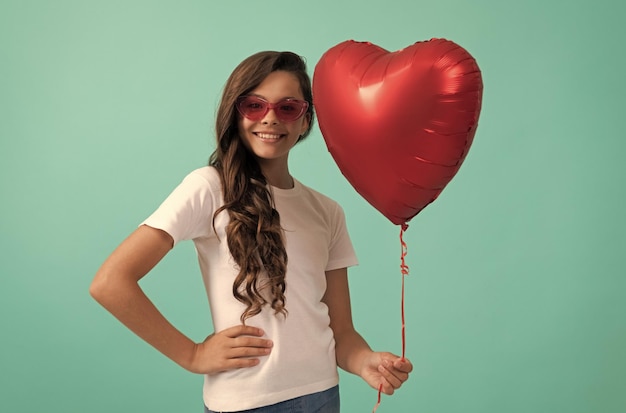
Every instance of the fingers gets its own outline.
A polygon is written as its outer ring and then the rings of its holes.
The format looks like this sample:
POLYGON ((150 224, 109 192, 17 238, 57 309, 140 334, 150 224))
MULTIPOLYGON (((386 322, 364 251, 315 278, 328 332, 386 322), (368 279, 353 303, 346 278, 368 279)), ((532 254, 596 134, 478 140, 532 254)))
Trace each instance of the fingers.
MULTIPOLYGON (((240 343, 231 347, 228 353, 230 358, 251 357, 264 356, 270 354, 273 344, 270 340, 258 339, 242 339, 240 343)), ((236 339, 233 341, 237 341, 240 339, 236 339)))
POLYGON ((269 354, 273 345, 272 341, 268 339, 258 338, 265 334, 263 330, 255 327, 239 325, 222 331, 220 334, 227 337, 227 358, 231 359, 244 358, 250 358, 264 356, 269 354))
POLYGON ((397 357, 394 356, 394 359, 383 358, 381 363, 378 367, 378 371, 384 379, 383 384, 383 392, 389 395, 393 394, 396 389, 400 388, 403 383, 408 379, 409 375, 413 368, 412 364, 409 360, 397 357))
POLYGON ((232 339, 231 347, 234 348, 245 347, 249 347, 270 348, 273 346, 273 342, 268 339, 249 337, 242 336, 232 339))
POLYGON ((264 331, 258 328, 246 326, 239 326, 223 331, 231 340, 229 341, 229 345, 235 352, 234 357, 245 357, 269 354, 269 349, 273 346, 273 342, 270 339, 258 338, 264 335, 264 331))
POLYGON ((264 335, 264 331, 262 329, 255 327, 243 325, 238 325, 226 329, 220 332, 220 334, 224 335, 230 338, 235 338, 246 335, 251 336, 255 336, 260 337, 264 335))
POLYGON ((231 358, 226 361, 224 368, 220 371, 225 371, 237 369, 247 368, 256 366, 260 363, 260 359, 256 358, 231 358))
POLYGON ((222 330, 208 337, 200 344, 194 358, 192 371, 207 374, 214 374, 225 371, 256 366, 262 361, 261 357, 266 357, 272 352, 273 341, 263 337, 266 333, 261 329, 249 326, 239 325, 222 330))
POLYGON ((408 373, 412 372, 413 368, 412 364, 408 359, 404 358, 399 358, 393 362, 393 366, 398 370, 404 372, 408 374, 408 373))
POLYGON ((383 393, 390 395, 394 393, 394 390, 400 388, 403 382, 408 378, 408 374, 404 373, 404 374, 393 371, 393 365, 389 360, 384 360, 382 364, 378 366, 378 370, 384 379, 383 386, 383 393))

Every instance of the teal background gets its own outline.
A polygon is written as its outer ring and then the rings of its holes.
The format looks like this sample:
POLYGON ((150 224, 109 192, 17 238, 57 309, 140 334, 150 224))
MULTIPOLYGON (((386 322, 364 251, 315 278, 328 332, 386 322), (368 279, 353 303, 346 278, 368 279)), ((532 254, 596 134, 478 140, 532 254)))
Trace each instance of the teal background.
MULTIPOLYGON (((392 397, 384 397, 379 412, 520 412, 626 412, 625 236, 624 131, 625 5, 617 1, 551 0, 317 1, 69 1, 0 0, 0 358, 0 410, 8 412, 201 412, 201 377, 187 373, 134 336, 89 297, 87 289, 96 270, 113 248, 143 220, 190 170, 205 164, 213 146, 214 111, 226 77, 243 58, 259 50, 294 50, 308 59, 310 72, 325 50, 347 39, 370 41, 392 51, 435 36, 454 40, 474 55, 482 70, 485 87, 483 108, 475 142, 463 167, 438 200, 415 218, 406 234, 410 272, 407 282, 407 355, 416 367, 408 383, 392 397)), ((400 352, 400 317, 399 230, 356 194, 336 168, 317 129, 292 153, 291 170, 300 180, 340 201, 346 211, 349 227, 361 264, 350 274, 355 324, 375 349, 400 352)), ((141 283, 168 318, 193 339, 200 340, 212 330, 192 243, 182 243, 141 283)), ((341 373, 344 412, 370 412, 377 395, 357 377, 341 373)))

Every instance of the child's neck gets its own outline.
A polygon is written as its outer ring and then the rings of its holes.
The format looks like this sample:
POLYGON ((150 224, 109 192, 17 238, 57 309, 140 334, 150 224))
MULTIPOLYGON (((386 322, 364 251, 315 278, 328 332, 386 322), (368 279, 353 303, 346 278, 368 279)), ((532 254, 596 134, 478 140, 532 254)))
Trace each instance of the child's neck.
POLYGON ((282 189, 290 189, 294 187, 294 182, 293 177, 289 174, 288 164, 280 164, 276 162, 266 162, 261 164, 261 169, 268 183, 272 186, 282 189))

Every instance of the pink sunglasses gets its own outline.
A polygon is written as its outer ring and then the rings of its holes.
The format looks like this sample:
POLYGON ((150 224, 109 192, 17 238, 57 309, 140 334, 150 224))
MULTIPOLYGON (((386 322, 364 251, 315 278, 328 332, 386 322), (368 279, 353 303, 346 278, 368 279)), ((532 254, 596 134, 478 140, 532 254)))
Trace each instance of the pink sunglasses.
POLYGON ((273 109, 278 119, 283 122, 288 123, 296 121, 305 113, 309 106, 309 102, 293 99, 285 99, 279 102, 272 104, 261 98, 256 96, 242 96, 237 99, 236 106, 241 115, 252 121, 258 121, 264 118, 271 108, 273 109))

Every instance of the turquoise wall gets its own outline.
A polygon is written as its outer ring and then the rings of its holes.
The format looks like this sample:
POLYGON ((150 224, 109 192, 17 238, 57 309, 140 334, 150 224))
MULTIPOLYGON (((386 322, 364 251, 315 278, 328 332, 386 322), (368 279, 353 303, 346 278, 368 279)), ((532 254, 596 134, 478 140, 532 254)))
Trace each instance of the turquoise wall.
MULTIPOLYGON (((416 367, 409 382, 393 397, 384 397, 379 412, 491 413, 566 412, 626 412, 626 273, 624 127, 626 84, 624 77, 625 6, 619 1, 546 0, 330 1, 139 1, 1 0, 0 5, 0 359, 0 410, 10 412, 201 412, 201 377, 185 372, 130 333, 89 297, 87 289, 96 270, 111 250, 145 218, 189 171, 205 164, 212 149, 214 112, 226 75, 246 56, 261 49, 293 50, 307 57, 311 71, 325 50, 347 39, 370 41, 392 51, 435 36, 454 40, 473 54, 482 69, 485 87, 483 108, 475 142, 463 167, 438 200, 413 220, 405 238, 409 246, 407 290, 407 354, 416 367)), ((400 352, 400 289, 398 228, 381 216, 349 186, 333 162, 318 129, 292 153, 292 173, 303 181, 342 203, 361 264, 350 272, 356 326, 376 349, 400 352)), ((182 243, 142 283, 162 311, 185 333, 199 341, 212 329, 192 243, 182 243)), ((355 376, 341 375, 344 412, 371 412, 377 394, 355 376)))

